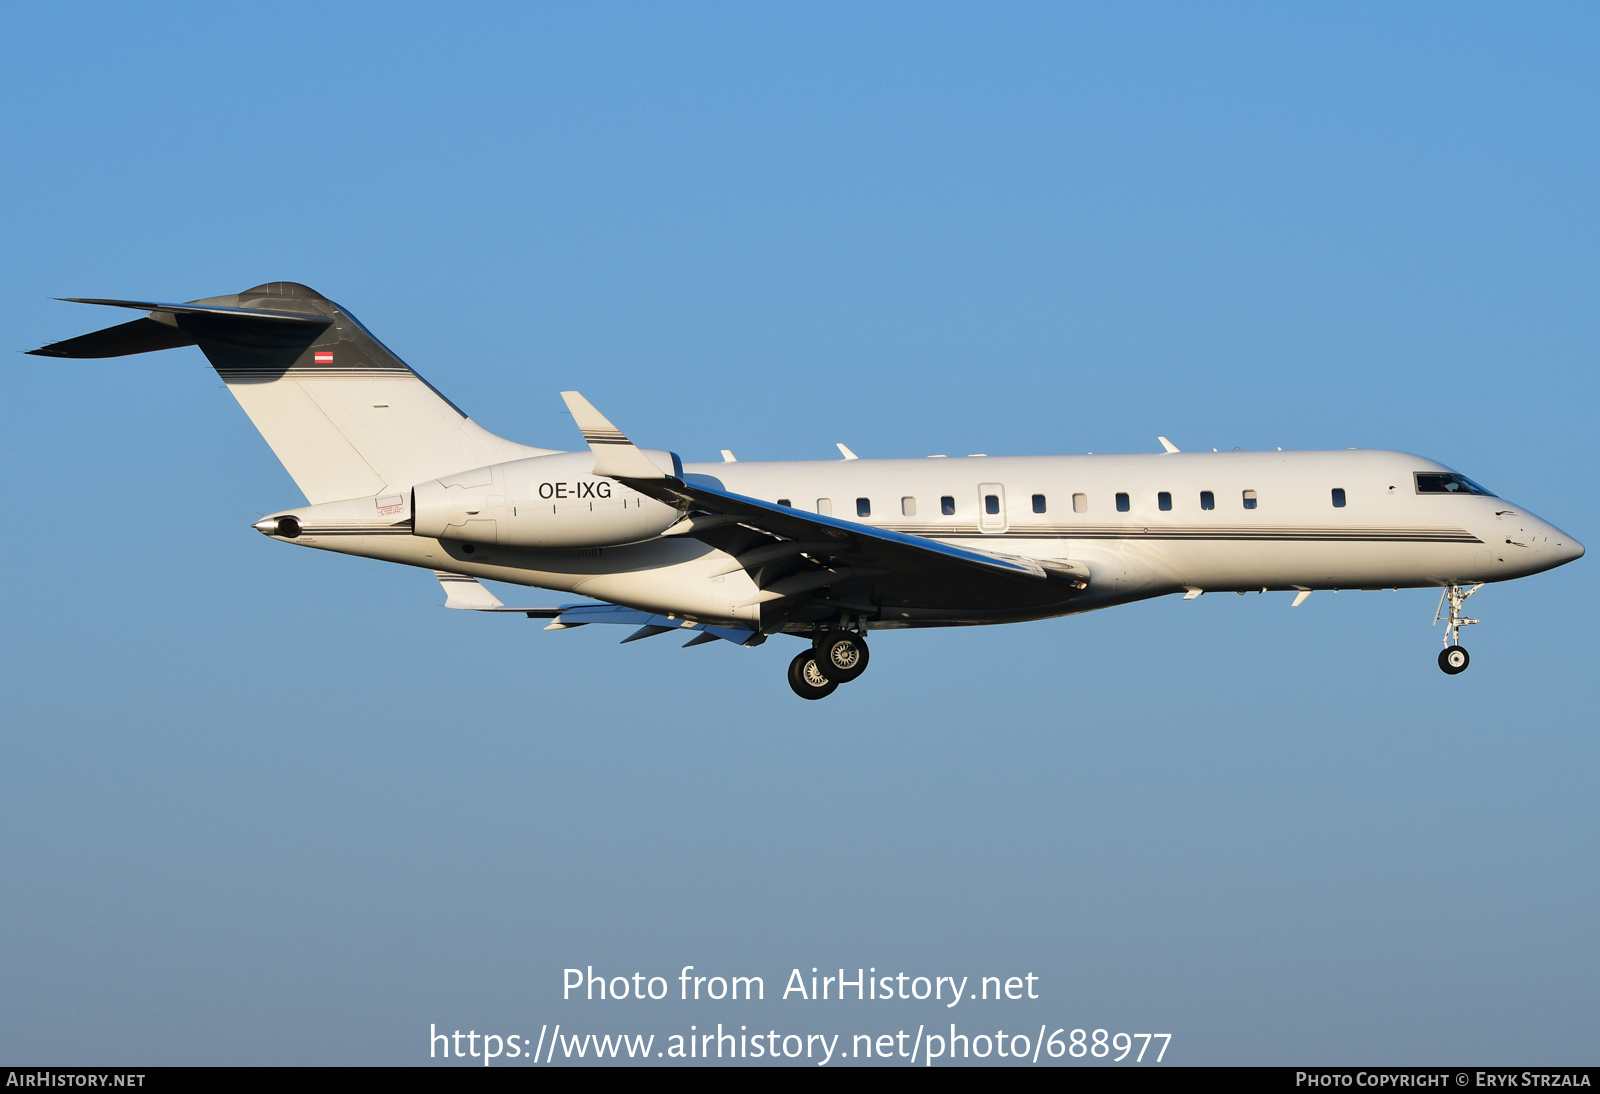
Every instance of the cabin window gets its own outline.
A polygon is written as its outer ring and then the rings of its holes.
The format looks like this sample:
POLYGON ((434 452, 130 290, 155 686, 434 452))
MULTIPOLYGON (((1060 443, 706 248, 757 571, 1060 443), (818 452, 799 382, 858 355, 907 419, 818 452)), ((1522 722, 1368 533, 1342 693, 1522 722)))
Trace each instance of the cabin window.
POLYGON ((1083 493, 1075 493, 1073 496, 1073 511, 1076 513, 1086 513, 1088 509, 1087 496, 1083 493))
POLYGON ((777 505, 785 507, 792 507, 790 498, 779 498, 776 502, 777 505))
POLYGON ((1032 497, 1032 511, 1038 514, 1042 514, 1047 511, 1046 498, 1044 494, 1034 494, 1032 497))
POLYGON ((1131 507, 1128 493, 1117 493, 1115 496, 1116 504, 1116 508, 1118 512, 1129 512, 1131 507))
POLYGON ((857 517, 871 517, 871 506, 870 499, 862 497, 856 499, 856 507, 857 517))
POLYGON ((1000 512, 1000 501, 998 496, 994 494, 986 494, 984 497, 984 503, 985 513, 989 515, 998 515, 1000 512))
POLYGON ((956 511, 954 496, 941 496, 941 513, 946 516, 954 516, 956 511))
POLYGON ((1487 496, 1494 497, 1492 493, 1466 477, 1453 473, 1420 473, 1415 473, 1416 490, 1417 494, 1438 494, 1453 493, 1487 496))
POLYGON ((1162 511, 1171 511, 1172 507, 1172 496, 1170 492, 1158 492, 1158 508, 1162 511))
POLYGON ((1342 508, 1346 506, 1346 491, 1342 488, 1333 488, 1331 492, 1333 507, 1342 508))
POLYGON ((1200 506, 1202 510, 1214 510, 1215 506, 1215 500, 1213 491, 1202 491, 1200 494, 1200 506))
POLYGON ((831 499, 825 498, 819 498, 816 502, 816 511, 819 515, 830 516, 832 512, 831 499))
POLYGON ((1257 492, 1254 490, 1244 490, 1242 494, 1243 506, 1246 510, 1253 510, 1257 508, 1257 492))
POLYGON ((915 516, 917 512, 916 498, 910 496, 906 496, 901 498, 901 507, 903 516, 915 516))

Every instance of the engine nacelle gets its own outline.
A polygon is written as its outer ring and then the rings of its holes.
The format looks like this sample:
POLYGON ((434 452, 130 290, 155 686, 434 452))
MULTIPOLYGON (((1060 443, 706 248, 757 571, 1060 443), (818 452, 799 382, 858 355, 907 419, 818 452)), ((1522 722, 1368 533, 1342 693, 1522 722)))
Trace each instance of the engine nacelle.
MULTIPOLYGON (((414 486, 413 491, 413 527, 415 535, 480 544, 541 548, 585 548, 615 546, 653 538, 677 522, 683 514, 672 507, 634 491, 611 479, 592 475, 595 456, 587 451, 540 456, 480 468, 414 486)), ((676 457, 667 452, 648 451, 644 454, 667 474, 678 474, 676 457)))

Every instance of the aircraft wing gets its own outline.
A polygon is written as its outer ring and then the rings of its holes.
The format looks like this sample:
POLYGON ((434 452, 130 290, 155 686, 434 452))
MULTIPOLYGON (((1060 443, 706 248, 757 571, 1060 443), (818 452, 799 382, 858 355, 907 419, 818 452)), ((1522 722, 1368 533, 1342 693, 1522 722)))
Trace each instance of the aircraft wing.
POLYGON ((761 644, 766 637, 748 628, 718 627, 602 602, 571 604, 556 607, 536 606, 507 606, 476 579, 466 575, 434 570, 434 574, 446 594, 446 607, 473 611, 523 614, 530 618, 551 619, 545 630, 565 630, 592 624, 630 625, 639 628, 622 640, 622 644, 673 631, 685 631, 692 636, 686 647, 724 639, 737 645, 752 646, 761 644))
POLYGON ((783 506, 727 491, 715 477, 700 475, 666 476, 641 455, 636 461, 624 448, 637 452, 628 439, 576 392, 562 393, 597 455, 596 473, 615 478, 632 489, 682 510, 686 518, 666 534, 691 534, 735 555, 726 573, 741 567, 751 573, 761 590, 753 603, 809 598, 828 588, 841 607, 858 609, 970 602, 977 611, 986 606, 1022 607, 1063 601, 1087 588, 1091 573, 1085 564, 1064 560, 1041 560, 961 546, 783 506), (637 466, 649 477, 626 473, 637 466))
POLYGON ((805 549, 798 553, 867 568, 880 567, 891 571, 908 567, 943 566, 1035 581, 1057 581, 1077 590, 1087 587, 1088 568, 1078 563, 1035 559, 959 546, 782 506, 726 491, 711 476, 686 476, 682 479, 646 480, 621 480, 629 487, 687 511, 733 517, 739 523, 805 549))

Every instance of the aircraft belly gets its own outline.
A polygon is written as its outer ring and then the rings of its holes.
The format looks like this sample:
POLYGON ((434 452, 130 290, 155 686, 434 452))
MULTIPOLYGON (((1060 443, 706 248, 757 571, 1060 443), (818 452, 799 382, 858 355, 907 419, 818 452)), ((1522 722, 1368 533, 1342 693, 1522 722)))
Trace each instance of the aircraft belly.
POLYGON ((1006 551, 1036 559, 1072 559, 1088 566, 1091 576, 1087 590, 1073 591, 1053 581, 1032 581, 950 569, 908 570, 844 579, 814 595, 761 604, 758 583, 743 569, 720 575, 731 556, 688 535, 605 549, 543 550, 443 541, 410 535, 307 535, 296 541, 306 546, 491 580, 570 593, 649 611, 702 621, 757 625, 769 630, 814 623, 841 611, 863 613, 887 625, 961 625, 1010 622, 1080 613, 1195 588, 1213 591, 1247 589, 1412 587, 1494 577, 1491 554, 1481 542, 1179 541, 1155 539, 1019 539, 1004 543, 1006 551))
POLYGON ((1141 543, 1128 553, 1177 577, 1179 586, 1215 590, 1274 588, 1357 588, 1429 586, 1476 576, 1486 554, 1481 543, 1357 542, 1310 541, 1306 542, 1249 542, 1141 543))
POLYGON ((576 594, 642 610, 706 621, 748 624, 759 622, 759 606, 752 603, 759 590, 743 570, 718 577, 709 576, 729 556, 690 537, 676 537, 620 547, 578 550, 538 550, 455 543, 408 535, 351 535, 329 536, 303 535, 295 541, 300 545, 479 578, 576 594))
POLYGON ((645 571, 600 575, 579 583, 574 592, 609 602, 702 621, 759 625, 761 616, 759 603, 754 600, 760 590, 743 571, 708 579, 705 565, 691 563, 645 571))

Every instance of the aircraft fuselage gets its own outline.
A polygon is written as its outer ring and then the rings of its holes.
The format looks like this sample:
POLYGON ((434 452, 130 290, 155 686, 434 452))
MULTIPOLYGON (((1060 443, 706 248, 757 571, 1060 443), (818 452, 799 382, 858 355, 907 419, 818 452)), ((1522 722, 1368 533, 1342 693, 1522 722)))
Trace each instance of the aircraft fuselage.
MULTIPOLYGON (((1511 579, 1553 568, 1584 553, 1572 537, 1501 497, 1455 491, 1424 492, 1417 476, 1451 474, 1435 461, 1397 451, 1354 450, 1317 452, 1236 452, 717 463, 682 465, 684 476, 739 494, 877 527, 1004 554, 1083 562, 1092 575, 1086 590, 1070 598, 1051 586, 996 604, 953 580, 938 600, 859 611, 867 627, 1003 622, 1079 612, 1177 592, 1434 587, 1511 579)), ((691 619, 749 625, 763 622, 755 582, 741 570, 721 574, 731 556, 691 537, 671 536, 615 547, 557 550, 463 543, 410 535, 318 534, 317 506, 296 510, 308 523, 300 544, 576 594, 691 619)), ((505 511, 548 503, 530 487, 527 497, 503 497, 505 511)), ((594 506, 576 488, 560 504, 594 506)), ((605 500, 628 493, 619 486, 605 500)))

